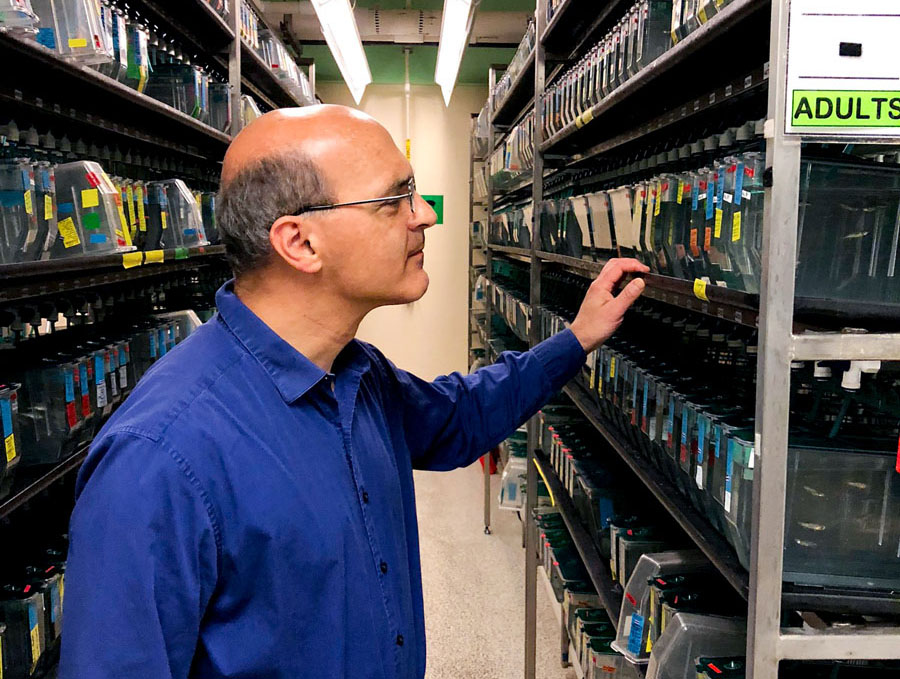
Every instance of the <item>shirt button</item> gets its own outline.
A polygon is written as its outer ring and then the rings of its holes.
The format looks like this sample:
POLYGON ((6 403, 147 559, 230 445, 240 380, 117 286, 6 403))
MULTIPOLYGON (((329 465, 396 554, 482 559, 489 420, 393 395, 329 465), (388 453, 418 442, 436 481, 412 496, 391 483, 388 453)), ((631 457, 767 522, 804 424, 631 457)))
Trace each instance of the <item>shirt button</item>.
POLYGON ((385 561, 381 561, 380 565, 380 569, 382 573, 382 574, 386 574, 388 571, 388 565, 385 561))
POLYGON ((396 638, 396 644, 399 646, 403 646, 404 642, 404 639, 402 635, 398 634, 396 638))
POLYGON ((363 502, 367 504, 369 503, 369 496, 367 492, 365 491, 363 491, 362 496, 363 502))

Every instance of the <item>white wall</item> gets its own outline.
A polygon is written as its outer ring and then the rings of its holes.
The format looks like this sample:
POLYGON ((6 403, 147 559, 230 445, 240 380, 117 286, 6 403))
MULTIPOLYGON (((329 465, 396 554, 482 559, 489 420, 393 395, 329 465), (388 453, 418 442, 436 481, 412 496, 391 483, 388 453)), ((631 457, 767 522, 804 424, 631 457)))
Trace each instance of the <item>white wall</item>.
MULTIPOLYGON (((379 347, 396 365, 428 380, 451 371, 467 371, 468 199, 470 114, 479 112, 488 94, 485 87, 457 86, 448 109, 444 104, 439 87, 435 86, 412 86, 410 123, 411 157, 420 194, 444 194, 444 223, 426 231, 425 268, 430 278, 430 287, 423 299, 413 304, 377 309, 361 325, 358 337, 379 347)), ((385 126, 401 149, 405 146, 403 85, 370 85, 358 108, 376 118, 385 126)), ((344 83, 317 83, 317 93, 324 102, 354 106, 352 98, 344 83)))

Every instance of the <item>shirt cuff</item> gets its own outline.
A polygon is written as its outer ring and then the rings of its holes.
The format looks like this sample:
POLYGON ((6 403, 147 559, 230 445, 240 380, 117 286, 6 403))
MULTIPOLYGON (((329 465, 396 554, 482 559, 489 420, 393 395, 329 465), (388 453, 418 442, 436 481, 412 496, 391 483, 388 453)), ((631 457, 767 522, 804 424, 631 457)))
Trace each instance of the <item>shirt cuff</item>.
POLYGON ((569 328, 535 346, 532 351, 543 366, 551 386, 551 393, 558 391, 575 376, 584 364, 587 357, 582 346, 574 334, 569 328))

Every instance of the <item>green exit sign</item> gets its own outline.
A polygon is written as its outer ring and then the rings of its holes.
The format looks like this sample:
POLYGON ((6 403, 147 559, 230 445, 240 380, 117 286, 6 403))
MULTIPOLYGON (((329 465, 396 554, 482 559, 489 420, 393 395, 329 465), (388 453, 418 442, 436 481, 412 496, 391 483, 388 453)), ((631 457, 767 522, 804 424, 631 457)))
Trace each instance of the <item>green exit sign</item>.
POLYGON ((436 224, 444 224, 444 195, 423 195, 422 197, 432 208, 435 212, 437 216, 436 224))

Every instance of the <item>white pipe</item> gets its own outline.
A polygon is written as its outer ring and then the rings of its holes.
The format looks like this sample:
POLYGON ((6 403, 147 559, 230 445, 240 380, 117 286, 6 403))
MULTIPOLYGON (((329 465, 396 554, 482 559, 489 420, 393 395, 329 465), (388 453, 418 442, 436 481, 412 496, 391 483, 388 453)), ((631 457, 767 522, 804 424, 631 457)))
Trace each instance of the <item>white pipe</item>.
POLYGON ((404 50, 405 72, 404 94, 405 102, 405 151, 407 160, 411 160, 411 126, 410 122, 411 96, 411 89, 409 63, 411 48, 405 46, 404 50))

